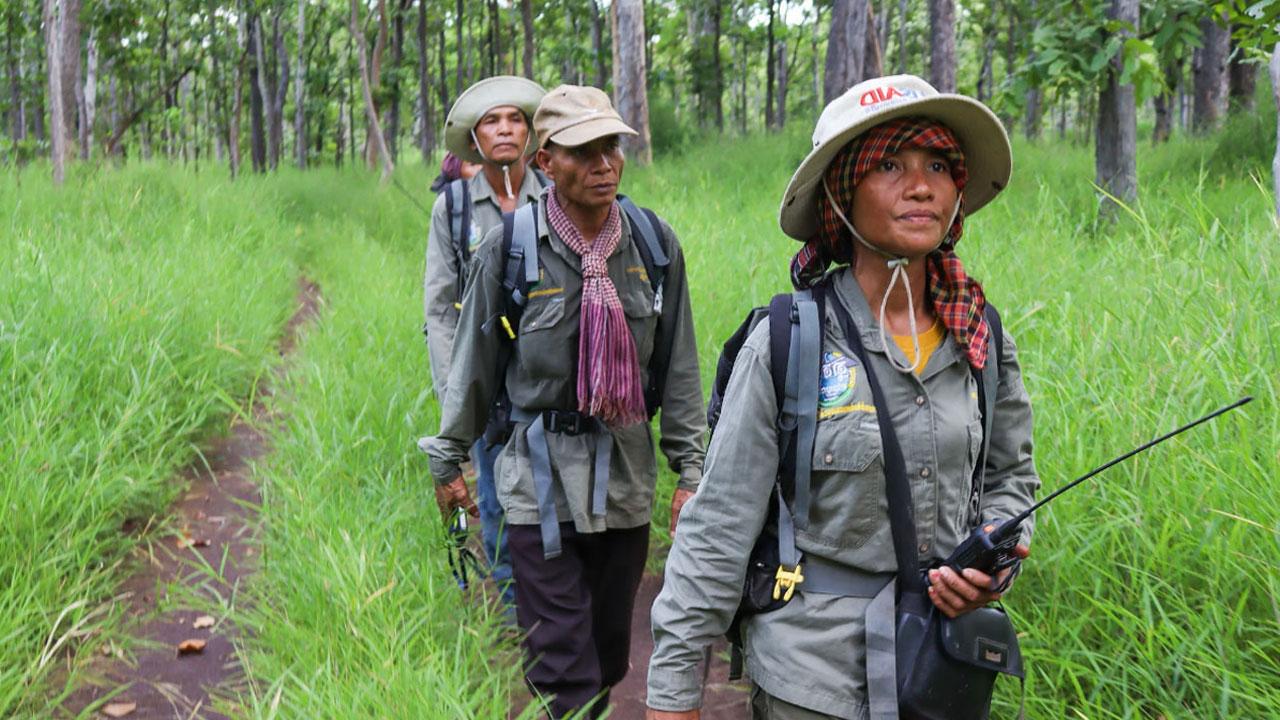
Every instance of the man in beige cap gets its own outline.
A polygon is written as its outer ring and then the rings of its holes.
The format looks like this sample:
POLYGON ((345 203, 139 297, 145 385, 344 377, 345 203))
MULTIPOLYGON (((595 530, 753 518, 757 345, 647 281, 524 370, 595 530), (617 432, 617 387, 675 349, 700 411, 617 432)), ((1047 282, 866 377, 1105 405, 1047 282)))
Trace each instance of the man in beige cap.
POLYGON ((509 544, 517 585, 517 619, 527 634, 527 682, 555 718, 585 707, 597 716, 607 708, 609 691, 628 671, 631 613, 646 558, 657 471, 649 422, 660 406, 661 449, 679 480, 672 504, 672 526, 701 478, 705 421, 684 258, 673 230, 656 216, 617 194, 624 164, 618 136, 634 132, 622 122, 602 90, 562 85, 546 95, 533 119, 540 141, 537 160, 554 184, 533 203, 504 218, 481 245, 464 299, 440 433, 424 442, 445 513, 470 502, 458 470, 496 398, 507 398, 512 432, 497 462, 498 494, 509 524, 509 544))
MULTIPOLYGON (((446 119, 445 140, 447 149, 463 163, 479 164, 480 171, 445 184, 434 205, 428 240, 424 286, 425 325, 433 385, 439 402, 444 403, 459 311, 473 251, 488 230, 501 224, 501 215, 535 200, 546 179, 527 169, 526 158, 536 148, 530 120, 545 91, 540 85, 522 77, 500 76, 480 80, 459 96, 446 119)), ((483 545, 491 567, 492 576, 509 608, 514 606, 514 587, 503 527, 503 514, 494 489, 493 464, 500 447, 479 441, 470 452, 476 472, 478 503, 466 509, 480 517, 483 545)))

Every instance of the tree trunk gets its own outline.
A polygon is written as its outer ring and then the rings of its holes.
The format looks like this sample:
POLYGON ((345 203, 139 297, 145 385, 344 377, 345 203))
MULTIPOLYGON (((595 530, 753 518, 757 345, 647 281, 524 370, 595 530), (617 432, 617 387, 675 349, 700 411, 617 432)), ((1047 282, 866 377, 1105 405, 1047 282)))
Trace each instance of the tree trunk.
POLYGON ((775 36, 776 0, 768 0, 768 19, 766 35, 766 85, 765 124, 767 129, 771 131, 776 130, 777 126, 774 102, 775 98, 774 93, 775 89, 777 56, 775 45, 775 36))
MULTIPOLYGON (((1095 157, 1096 183, 1101 189, 1121 202, 1132 203, 1137 197, 1136 143, 1136 115, 1135 92, 1132 84, 1120 85, 1120 77, 1123 66, 1123 49, 1111 60, 1107 81, 1099 96, 1095 157)), ((1112 0, 1107 18, 1139 27, 1139 0, 1112 0)), ((1111 220, 1119 211, 1119 205, 1105 194, 1100 200, 1100 217, 1111 220)), ((1133 32, 1126 30, 1123 34, 1130 37, 1133 32)))
POLYGON ((871 3, 867 2, 866 38, 862 79, 880 77, 884 75, 882 45, 876 30, 877 25, 875 15, 871 3))
POLYGON ((96 30, 91 30, 86 44, 86 70, 84 86, 81 94, 83 111, 79 134, 81 154, 81 159, 87 161, 90 157, 93 138, 93 128, 96 120, 98 57, 98 48, 96 34, 96 30))
POLYGON ((350 30, 356 42, 362 89, 369 129, 369 143, 376 157, 381 159, 381 180, 384 184, 391 176, 393 165, 384 140, 381 127, 373 100, 369 64, 364 35, 360 29, 357 0, 350 0, 350 30))
POLYGON ((23 140, 25 136, 25 121, 23 109, 22 80, 22 63, 17 52, 14 47, 14 40, 19 37, 18 12, 9 12, 7 20, 5 38, 6 60, 6 70, 8 74, 10 97, 8 123, 11 138, 15 143, 23 140))
MULTIPOLYGON (((463 41, 464 7, 463 0, 457 0, 455 12, 455 39, 456 61, 456 79, 454 97, 460 96, 464 89, 464 74, 465 55, 463 41)), ((444 103, 444 107, 448 107, 448 103, 444 103)))
POLYGON ((427 29, 426 0, 417 0, 417 14, 416 37, 419 53, 417 66, 419 90, 419 112, 420 120, 418 142, 424 165, 429 163, 434 142, 434 124, 431 97, 432 89, 428 75, 429 59, 427 40, 427 29))
POLYGON ((48 95, 50 116, 50 138, 52 177, 55 186, 61 186, 65 179, 65 164, 67 152, 67 136, 65 127, 64 96, 62 84, 64 75, 61 67, 64 8, 61 0, 43 0, 43 15, 46 38, 48 95))
MULTIPOLYGON (((243 90, 246 60, 248 53, 242 51, 236 63, 233 80, 233 87, 230 116, 228 126, 228 155, 230 175, 233 180, 239 175, 241 164, 241 147, 240 136, 241 120, 243 112, 243 90)), ((242 15, 238 28, 237 46, 248 46, 247 17, 242 15)))
POLYGON ((907 50, 908 0, 899 0, 898 51, 898 62, 897 73, 902 74, 908 72, 907 50))
POLYGON ((1245 62, 1244 51, 1232 39, 1228 73, 1229 77, 1228 105, 1229 109, 1237 109, 1253 113, 1255 106, 1256 74, 1257 64, 1245 62))
POLYGON ((603 39, 603 23, 599 6, 597 0, 588 0, 588 6, 591 15, 592 33, 592 47, 595 63, 595 74, 594 83, 596 87, 604 89, 608 80, 608 75, 605 64, 605 55, 603 39))
MULTIPOLYGON (((1041 132, 1042 100, 1042 91, 1040 87, 1033 85, 1027 89, 1025 96, 1024 133, 1027 140, 1033 141, 1039 139, 1041 132)), ((1037 14, 1036 0, 1030 0, 1027 7, 1030 20, 1029 35, 1033 37, 1039 22, 1037 14)), ((1026 64, 1031 64, 1035 62, 1036 58, 1034 43, 1028 43, 1029 47, 1027 54, 1026 64)))
POLYGON ((532 0, 521 0, 521 12, 524 36, 523 57, 524 76, 529 79, 534 79, 535 41, 535 35, 532 4, 532 0))
POLYGON ((647 90, 647 77, 645 56, 645 33, 644 10, 642 0, 613 0, 611 7, 611 23, 613 42, 613 82, 616 107, 624 122, 634 129, 639 135, 632 137, 623 136, 623 143, 629 155, 642 165, 651 163, 652 157, 647 90))
POLYGON ((1182 59, 1166 64, 1164 70, 1167 92, 1158 93, 1153 99, 1155 118, 1152 140, 1154 145, 1166 142, 1170 138, 1174 113, 1176 109, 1176 90, 1180 84, 1182 71, 1182 59))
POLYGON ((711 52, 713 67, 713 85, 712 89, 715 120, 717 131, 723 132, 724 128, 723 98, 724 86, 724 77, 721 59, 722 13, 722 7, 721 0, 712 0, 712 40, 711 52))
POLYGON ((929 11, 931 42, 930 71, 930 82, 940 93, 954 93, 956 88, 956 54, 955 31, 955 11, 954 0, 929 0, 929 11))
POLYGON ((438 76, 437 83, 441 113, 447 112, 451 105, 448 90, 448 83, 446 69, 446 38, 444 24, 442 21, 438 27, 437 43, 438 76))
POLYGON ((295 161, 298 169, 305 169, 307 162, 307 140, 305 106, 305 79, 307 68, 304 56, 305 36, 305 20, 304 9, 306 0, 298 0, 297 9, 296 31, 297 37, 297 59, 294 94, 295 111, 294 116, 295 150, 295 161))
POLYGON ((865 43, 868 0, 835 0, 832 9, 831 22, 826 54, 823 95, 823 104, 828 104, 864 78, 865 43))
POLYGON ((78 142, 83 90, 81 83, 81 23, 80 19, 82 0, 61 0, 62 18, 61 43, 60 47, 61 57, 60 62, 63 117, 63 126, 69 148, 78 142))
POLYGON ((399 0, 393 20, 392 49, 392 69, 390 75, 386 110, 384 114, 386 118, 386 140, 388 150, 394 162, 398 162, 398 143, 401 127, 400 117, 401 89, 399 70, 403 62, 404 30, 404 11, 409 0, 399 0))
POLYGON ((788 64, 787 41, 785 37, 779 43, 777 58, 778 77, 777 82, 777 99, 775 113, 776 127, 780 130, 786 126, 787 100, 791 70, 788 64))
POLYGON ((1205 133, 1217 128, 1225 108, 1227 73, 1227 56, 1229 48, 1229 33, 1226 28, 1215 21, 1223 18, 1205 17, 1200 23, 1204 46, 1194 52, 1197 59, 1194 74, 1194 87, 1193 130, 1199 133, 1205 133))
POLYGON ((248 78, 250 103, 251 145, 251 159, 253 171, 257 173, 265 172, 267 155, 266 148, 265 123, 263 112, 263 96, 260 80, 262 70, 261 66, 258 29, 260 22, 255 14, 249 17, 246 38, 247 43, 246 56, 249 66, 248 78))
MULTIPOLYGON (((1269 67, 1273 93, 1273 99, 1278 111, 1280 110, 1280 43, 1276 43, 1269 67)), ((1280 122, 1277 123, 1277 149, 1273 159, 1273 177, 1276 199, 1276 215, 1277 223, 1280 223, 1280 122)), ((1280 118, 1280 112, 1276 114, 1280 118)))
POLYGON ((258 91, 265 107, 266 137, 266 167, 274 170, 277 164, 279 151, 274 104, 274 88, 276 77, 274 66, 266 61, 265 40, 261 18, 256 16, 254 24, 256 61, 258 68, 258 91))
POLYGON ((996 40, 993 28, 986 28, 982 44, 982 57, 976 91, 977 100, 988 105, 993 94, 994 90, 993 60, 996 40))

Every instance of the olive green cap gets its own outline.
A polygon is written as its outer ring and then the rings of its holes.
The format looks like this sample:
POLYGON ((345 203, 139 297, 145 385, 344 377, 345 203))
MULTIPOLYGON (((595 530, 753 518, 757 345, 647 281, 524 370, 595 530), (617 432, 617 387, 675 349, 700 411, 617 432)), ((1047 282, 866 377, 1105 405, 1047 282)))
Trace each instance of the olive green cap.
MULTIPOLYGON (((472 132, 477 123, 492 109, 505 106, 513 106, 521 110, 528 119, 532 117, 546 92, 541 85, 525 78, 513 76, 496 76, 477 81, 459 96, 451 108, 445 123, 445 147, 462 160, 473 163, 484 163, 484 158, 472 144, 472 132)), ((532 154, 537 148, 534 132, 530 132, 525 154, 532 154)))
POLYGON ((542 99, 534 116, 534 126, 538 139, 538 147, 545 147, 548 142, 567 147, 574 147, 586 144, 598 138, 611 135, 639 135, 636 131, 624 123, 614 108, 607 94, 598 88, 586 86, 561 85, 548 92, 542 99))

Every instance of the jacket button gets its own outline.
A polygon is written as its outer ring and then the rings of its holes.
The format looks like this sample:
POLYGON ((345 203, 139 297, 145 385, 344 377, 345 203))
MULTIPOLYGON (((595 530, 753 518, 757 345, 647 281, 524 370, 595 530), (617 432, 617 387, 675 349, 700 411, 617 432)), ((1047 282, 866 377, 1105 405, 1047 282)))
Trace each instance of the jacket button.
POLYGON ((922 395, 915 397, 915 401, 918 406, 922 406, 926 403, 926 398, 922 395))
POLYGON ((823 459, 825 464, 832 464, 834 459, 833 453, 826 453, 823 459))
POLYGON ((921 478, 928 478, 930 475, 930 469, 927 467, 921 469, 920 474, 921 478))
POLYGON ((929 547, 929 543, 921 543, 918 549, 920 553, 924 553, 928 551, 929 547))

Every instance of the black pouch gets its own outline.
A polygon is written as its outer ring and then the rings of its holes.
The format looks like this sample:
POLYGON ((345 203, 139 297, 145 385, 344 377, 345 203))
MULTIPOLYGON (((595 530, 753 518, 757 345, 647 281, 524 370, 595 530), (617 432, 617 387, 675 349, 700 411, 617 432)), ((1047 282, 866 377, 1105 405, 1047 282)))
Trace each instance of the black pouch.
POLYGON ((510 420, 511 412, 511 405, 509 397, 504 387, 492 407, 482 435, 488 450, 496 446, 505 445, 510 438, 514 425, 510 420))
POLYGON ((925 596, 913 593, 900 599, 896 633, 898 694, 901 720, 984 720, 988 719, 994 682, 999 674, 1007 674, 1022 679, 1024 675, 1022 659, 1015 631, 1006 613, 998 607, 982 607, 953 619, 938 611, 925 596))

